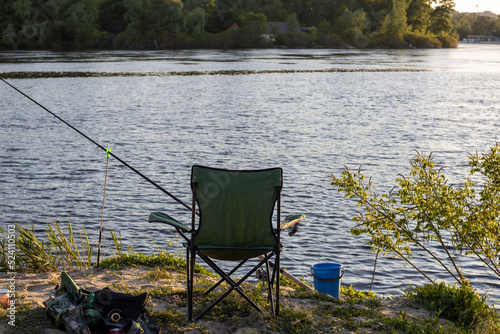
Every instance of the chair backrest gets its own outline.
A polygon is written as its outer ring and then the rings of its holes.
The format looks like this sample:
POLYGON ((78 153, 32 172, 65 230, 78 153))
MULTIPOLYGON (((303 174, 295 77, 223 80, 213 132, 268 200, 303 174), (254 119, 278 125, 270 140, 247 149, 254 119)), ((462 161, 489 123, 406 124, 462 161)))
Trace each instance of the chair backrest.
POLYGON ((242 171, 211 168, 196 165, 192 167, 191 185, 200 213, 199 223, 197 231, 193 238, 194 245, 207 245, 217 247, 251 248, 256 247, 274 247, 278 244, 273 229, 272 219, 275 204, 280 195, 282 184, 282 168, 276 168, 261 170, 242 171))

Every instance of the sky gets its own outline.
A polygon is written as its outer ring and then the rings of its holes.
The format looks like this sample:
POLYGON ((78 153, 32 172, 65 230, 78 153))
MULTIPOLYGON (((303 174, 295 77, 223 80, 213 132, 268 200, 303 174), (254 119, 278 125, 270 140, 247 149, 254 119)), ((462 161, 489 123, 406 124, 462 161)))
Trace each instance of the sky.
POLYGON ((456 5, 454 9, 460 12, 476 12, 476 3, 478 6, 478 11, 480 12, 487 11, 491 11, 497 14, 500 14, 500 0, 455 0, 456 5))

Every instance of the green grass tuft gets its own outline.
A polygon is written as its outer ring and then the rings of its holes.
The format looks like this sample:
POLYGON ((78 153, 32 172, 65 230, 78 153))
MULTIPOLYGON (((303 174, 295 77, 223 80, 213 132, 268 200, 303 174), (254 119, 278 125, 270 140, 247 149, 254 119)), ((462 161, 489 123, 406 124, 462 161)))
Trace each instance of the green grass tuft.
POLYGON ((151 315, 155 320, 157 324, 161 326, 162 330, 168 333, 182 333, 186 330, 184 327, 188 325, 187 319, 184 314, 174 309, 167 309, 166 311, 152 312, 151 315))
POLYGON ((485 324, 491 323, 488 330, 496 333, 500 332, 500 315, 485 302, 486 296, 480 296, 478 292, 467 284, 458 286, 456 285, 451 286, 447 285, 443 282, 436 284, 428 284, 421 287, 410 287, 404 292, 408 297, 419 302, 426 308, 435 312, 440 316, 444 317, 463 327, 468 330, 473 330, 477 328, 483 328, 484 331, 485 324))
MULTIPOLYGON (((168 269, 180 271, 185 271, 186 265, 186 258, 176 254, 171 254, 165 251, 160 250, 158 254, 145 255, 145 254, 130 251, 127 253, 122 253, 102 260, 99 267, 107 269, 119 270, 123 268, 140 266, 159 267, 164 269, 168 269)), ((214 276, 213 272, 198 264, 195 264, 195 272, 203 275, 214 276)))
MULTIPOLYGON (((45 237, 40 237, 40 233, 35 232, 33 225, 26 228, 17 223, 15 228, 16 234, 16 271, 47 272, 61 270, 82 270, 90 268, 93 254, 93 247, 90 242, 87 233, 84 228, 80 226, 75 230, 70 222, 65 226, 55 221, 48 222, 44 231, 45 237)), ((8 246, 5 241, 6 239, 6 231, 0 227, 1 240, 0 241, 0 264, 4 265, 8 258, 8 246)))

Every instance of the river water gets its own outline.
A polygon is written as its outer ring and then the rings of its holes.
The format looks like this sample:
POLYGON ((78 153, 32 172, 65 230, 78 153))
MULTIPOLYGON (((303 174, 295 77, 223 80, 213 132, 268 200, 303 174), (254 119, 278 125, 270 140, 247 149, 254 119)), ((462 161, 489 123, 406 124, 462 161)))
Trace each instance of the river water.
MULTIPOLYGON (((333 262, 342 263, 347 270, 342 283, 364 290, 369 288, 375 256, 365 244, 366 239, 349 234, 357 208, 330 186, 329 173, 340 173, 344 165, 355 168, 361 165, 365 175, 370 176, 379 192, 391 190, 398 173, 406 173, 416 150, 425 154, 432 152, 438 166, 445 167, 445 175, 457 183, 468 176, 468 153, 485 152, 500 139, 500 45, 461 45, 456 49, 436 50, 264 50, 222 51, 208 50, 127 52, 115 51, 59 53, 51 52, 4 52, 0 54, 0 71, 12 84, 92 138, 185 202, 190 204, 189 180, 191 164, 236 169, 263 168, 279 166, 284 167, 283 214, 304 213, 307 217, 296 235, 285 239, 282 265, 292 274, 312 282, 310 268, 314 263, 333 262), (38 78, 28 78, 35 71, 38 78)), ((0 213, 5 223, 33 224, 36 230, 42 230, 47 221, 80 223, 94 238, 99 230, 107 154, 5 84, 0 84, 0 213)), ((191 222, 189 212, 112 158, 109 167, 103 225, 121 233, 123 243, 140 252, 151 253, 170 244, 171 250, 180 250, 180 240, 174 231, 160 224, 146 223, 150 211, 163 211, 187 223, 191 222)), ((398 295, 405 286, 428 283, 423 277, 400 260, 388 257, 379 259, 373 290, 378 295, 398 295)), ((476 288, 487 293, 493 303, 499 304, 500 281, 473 259, 460 257, 459 262, 476 288)), ((452 282, 442 269, 417 256, 414 260, 434 278, 452 282)))

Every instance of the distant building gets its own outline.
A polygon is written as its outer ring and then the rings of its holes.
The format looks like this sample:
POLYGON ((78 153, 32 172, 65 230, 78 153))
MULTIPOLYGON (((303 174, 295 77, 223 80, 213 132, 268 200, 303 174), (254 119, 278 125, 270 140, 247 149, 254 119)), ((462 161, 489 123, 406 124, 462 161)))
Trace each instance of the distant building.
POLYGON ((474 35, 468 35, 468 37, 463 40, 464 42, 473 43, 499 43, 500 41, 500 39, 499 38, 494 36, 474 35))

